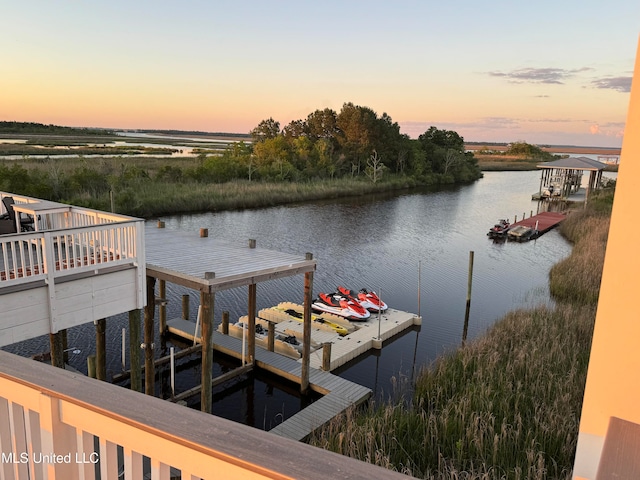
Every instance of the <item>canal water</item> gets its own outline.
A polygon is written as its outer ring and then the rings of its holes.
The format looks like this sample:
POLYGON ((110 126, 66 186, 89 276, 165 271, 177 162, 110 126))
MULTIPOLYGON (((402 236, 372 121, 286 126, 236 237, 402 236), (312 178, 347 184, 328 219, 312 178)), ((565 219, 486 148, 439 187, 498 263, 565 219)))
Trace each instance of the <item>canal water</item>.
MULTIPOLYGON (((423 318, 422 325, 386 342, 382 350, 365 355, 336 371, 339 375, 374 390, 376 396, 386 398, 402 393, 420 368, 461 343, 466 303, 469 252, 474 251, 474 268, 468 339, 478 337, 509 310, 549 303, 548 274, 551 266, 570 253, 571 246, 554 230, 529 243, 495 242, 485 234, 498 218, 521 218, 537 211, 539 205, 531 200, 531 194, 539 188, 539 171, 525 172, 486 172, 482 179, 470 185, 330 200, 251 210, 164 217, 166 228, 197 232, 201 228, 208 228, 210 236, 242 243, 255 238, 259 247, 302 255, 310 251, 317 261, 313 293, 334 291, 339 284, 355 289, 366 288, 377 291, 392 308, 419 313, 423 318)), ((214 414, 269 430, 314 399, 298 396, 296 386, 259 374, 235 380, 214 389, 214 414)), ((258 284, 258 309, 272 306, 282 301, 303 302, 303 279, 303 275, 258 284)), ((94 351, 94 325, 86 325, 69 331, 70 364, 86 373, 86 356, 94 351)), ((228 310, 232 321, 247 312, 247 287, 215 294, 215 321, 217 327, 223 310, 228 310)), ((125 315, 108 320, 108 371, 120 372, 121 331, 128 323, 125 315)), ((182 294, 189 294, 193 320, 197 311, 198 293, 168 284, 168 318, 180 316, 182 294)), ((199 359, 178 361, 177 392, 182 391, 200 382, 199 359)), ((48 339, 44 337, 5 348, 24 356, 48 349, 48 339)), ((216 375, 236 366, 232 360, 214 357, 216 375)), ((169 375, 164 369, 157 388, 168 396, 169 375)), ((157 355, 166 354, 171 344, 158 340, 157 355)))

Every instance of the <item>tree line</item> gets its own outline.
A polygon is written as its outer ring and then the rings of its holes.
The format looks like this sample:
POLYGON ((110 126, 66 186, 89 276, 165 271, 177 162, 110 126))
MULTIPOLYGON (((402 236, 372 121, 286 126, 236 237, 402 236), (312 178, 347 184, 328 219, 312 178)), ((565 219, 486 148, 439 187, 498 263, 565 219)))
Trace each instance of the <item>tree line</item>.
POLYGON ((251 145, 240 142, 233 145, 222 155, 202 158, 202 166, 198 176, 213 181, 223 182, 234 179, 294 181, 348 177, 362 177, 375 183, 388 175, 406 175, 425 183, 444 183, 467 182, 480 178, 481 174, 473 154, 465 151, 463 138, 454 131, 442 130, 432 126, 415 140, 400 132, 400 126, 385 113, 379 115, 368 107, 345 103, 339 113, 328 108, 310 113, 305 119, 295 120, 281 128, 280 122, 270 118, 261 121, 250 133, 252 140, 251 145))
MULTIPOLYGON (((194 158, 170 159, 118 157, 30 159, 26 154, 22 161, 0 162, 0 190, 103 209, 110 190, 115 193, 119 211, 138 214, 141 195, 148 191, 169 192, 175 186, 187 186, 186 190, 173 194, 187 196, 211 184, 264 184, 264 194, 268 196, 269 185, 276 182, 293 188, 297 185, 318 186, 318 192, 308 193, 308 198, 321 198, 324 194, 334 196, 336 192, 327 188, 327 183, 341 184, 345 195, 375 186, 376 191, 413 186, 474 181, 482 175, 473 154, 465 151, 463 138, 455 132, 431 127, 415 140, 400 132, 399 125, 385 113, 380 116, 370 108, 345 103, 339 113, 327 108, 314 111, 303 120, 292 121, 283 128, 272 118, 261 121, 250 133, 252 142, 232 142, 223 153, 203 153, 194 158)), ((199 211, 201 202, 193 199, 174 211, 199 211)), ((25 133, 40 124, 24 124, 19 128, 25 133)), ((6 133, 14 122, 3 122, 6 133)))
POLYGON ((67 127, 50 124, 48 125, 32 122, 0 121, 0 134, 10 134, 41 135, 63 135, 86 136, 94 136, 115 135, 112 130, 101 129, 81 128, 67 127))

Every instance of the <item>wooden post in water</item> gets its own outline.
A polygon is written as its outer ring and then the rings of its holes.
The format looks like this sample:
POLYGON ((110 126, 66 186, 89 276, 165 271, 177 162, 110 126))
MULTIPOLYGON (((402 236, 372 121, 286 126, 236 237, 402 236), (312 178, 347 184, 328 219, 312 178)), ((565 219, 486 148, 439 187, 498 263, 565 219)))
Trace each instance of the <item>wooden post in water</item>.
POLYGON ((140 350, 141 343, 140 338, 140 318, 141 320, 140 310, 137 309, 129 311, 129 345, 130 367, 131 376, 130 383, 130 389, 140 393, 142 389, 141 373, 140 350))
POLYGON ((96 378, 96 355, 92 354, 87 356, 87 363, 88 377, 92 378, 96 378))
POLYGON ((63 368, 64 370, 64 347, 63 336, 61 331, 55 333, 50 333, 49 337, 50 339, 50 345, 51 363, 54 367, 63 368))
POLYGON ((326 342, 324 343, 323 344, 323 353, 322 366, 322 370, 326 371, 330 371, 331 359, 331 347, 332 343, 330 342, 326 342))
POLYGON ((518 222, 517 221, 517 215, 514 215, 514 223, 518 222))
POLYGON ((95 325, 96 337, 96 378, 99 380, 106 381, 106 319, 103 318, 96 321, 95 325))
POLYGON ((273 322, 269 321, 268 326, 268 350, 272 352, 274 351, 275 335, 275 325, 273 322))
POLYGON ((211 413, 212 409, 212 380, 213 358, 212 330, 214 307, 214 293, 207 291, 200 291, 201 319, 201 331, 202 347, 201 354, 202 358, 201 381, 202 388, 201 391, 201 410, 207 413, 211 413))
POLYGON ((222 314, 222 319, 221 323, 222 327, 222 332, 225 336, 229 334, 229 312, 227 311, 223 311, 222 314))
POLYGON ((182 317, 185 321, 189 319, 190 309, 190 297, 188 294, 184 294, 183 296, 182 294, 182 317))
POLYGON ((69 356, 68 351, 68 340, 67 329, 63 329, 58 332, 62 335, 63 353, 63 359, 64 365, 68 363, 69 356))
POLYGON ((474 251, 469 251, 469 261, 468 282, 468 286, 466 304, 465 318, 463 332, 462 341, 463 345, 466 341, 468 329, 469 316, 470 310, 471 297, 472 285, 473 265, 474 257, 474 251))
POLYGON ((206 228, 201 228, 200 231, 200 236, 201 238, 205 238, 208 237, 208 229, 206 228))
POLYGON ((145 370, 145 393, 148 395, 155 395, 155 376, 154 353, 154 326, 155 304, 155 277, 147 276, 146 281, 147 286, 146 305, 144 311, 144 336, 145 370))
POLYGON ((419 260, 418 269, 418 317, 422 318, 421 317, 421 260, 419 260))
POLYGON ((254 282, 248 286, 248 325, 247 329, 248 343, 248 353, 249 359, 248 363, 254 364, 255 358, 255 337, 256 327, 255 329, 256 322, 255 318, 256 312, 256 284, 254 282))
POLYGON ((167 329, 167 322, 166 299, 166 281, 161 279, 159 282, 159 291, 158 293, 160 301, 159 308, 159 327, 161 335, 165 333, 167 329))
MULTIPOLYGON (((306 394, 309 388, 309 375, 310 353, 311 329, 311 311, 313 284, 313 271, 305 273, 304 288, 304 300, 303 323, 303 347, 301 371, 301 382, 300 387, 301 393, 306 394)), ((306 252, 306 260, 312 260, 313 256, 312 253, 306 252)))

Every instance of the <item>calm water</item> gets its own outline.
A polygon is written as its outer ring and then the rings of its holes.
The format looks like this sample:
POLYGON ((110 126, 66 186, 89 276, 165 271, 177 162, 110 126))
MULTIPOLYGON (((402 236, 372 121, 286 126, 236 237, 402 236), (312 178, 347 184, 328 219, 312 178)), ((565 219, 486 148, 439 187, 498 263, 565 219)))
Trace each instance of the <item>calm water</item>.
MULTIPOLYGON (((258 246, 301 255, 310 251, 318 262, 314 280, 314 293, 333 290, 339 285, 377 290, 391 307, 422 314, 422 328, 409 331, 385 343, 382 350, 357 359, 336 373, 375 390, 377 395, 394 395, 394 385, 400 380, 411 379, 417 369, 460 343, 465 313, 469 252, 474 250, 475 256, 469 334, 470 339, 480 335, 508 310, 549 302, 548 273, 552 265, 570 253, 570 245, 554 230, 535 241, 524 243, 495 243, 486 236, 488 229, 499 218, 528 215, 539 207, 529 199, 539 184, 539 171, 527 172, 486 172, 484 178, 472 185, 429 191, 353 198, 244 211, 213 213, 164 218, 167 229, 198 230, 206 226, 210 235, 236 242, 256 238, 258 246), (418 302, 419 275, 420 279, 420 306, 418 302)), ((269 378, 253 376, 236 380, 214 391, 214 412, 222 416, 268 429, 294 413, 313 399, 300 398, 295 387, 269 378)), ((258 308, 268 307, 285 300, 302 302, 304 277, 300 276, 258 284, 258 308)), ((69 345, 81 351, 69 360, 74 367, 86 372, 86 355, 94 350, 94 332, 92 324, 69 331, 69 345)), ((229 310, 232 320, 246 314, 247 288, 242 288, 216 294, 215 317, 217 325, 223 310, 229 310)), ((109 370, 120 371, 120 330, 128 323, 123 315, 108 321, 109 370)), ((189 293, 194 318, 199 295, 168 284, 168 317, 180 316, 180 295, 189 293)), ((182 360, 177 382, 179 392, 199 382, 199 363, 182 360)), ((48 339, 43 338, 6 348, 26 355, 48 349, 48 339)), ((215 363, 216 373, 228 370, 231 366, 222 360, 215 363)), ((158 387, 168 392, 168 375, 165 370, 158 387)))

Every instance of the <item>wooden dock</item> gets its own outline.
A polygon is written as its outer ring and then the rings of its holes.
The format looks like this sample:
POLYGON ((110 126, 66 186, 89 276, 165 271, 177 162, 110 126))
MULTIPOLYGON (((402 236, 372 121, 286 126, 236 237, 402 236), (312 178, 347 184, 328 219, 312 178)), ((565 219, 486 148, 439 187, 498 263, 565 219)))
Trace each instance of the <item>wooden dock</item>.
POLYGON ((511 224, 511 228, 518 226, 524 226, 533 229, 535 234, 529 238, 533 239, 540 236, 559 225, 566 217, 566 214, 555 212, 543 212, 538 214, 511 224))
MULTIPOLYGON (((271 430, 271 432, 297 441, 302 440, 315 430, 323 425, 352 405, 357 405, 368 399, 372 393, 370 389, 359 385, 327 372, 310 367, 309 380, 310 388, 324 396, 284 422, 271 430)), ((258 348, 256 351, 255 366, 297 383, 300 383, 302 366, 300 362, 267 350, 258 348)), ((213 331, 213 349, 241 360, 242 352, 242 340, 213 331)), ((181 319, 173 319, 166 322, 169 332, 187 339, 194 340, 195 332, 195 323, 181 319)))

